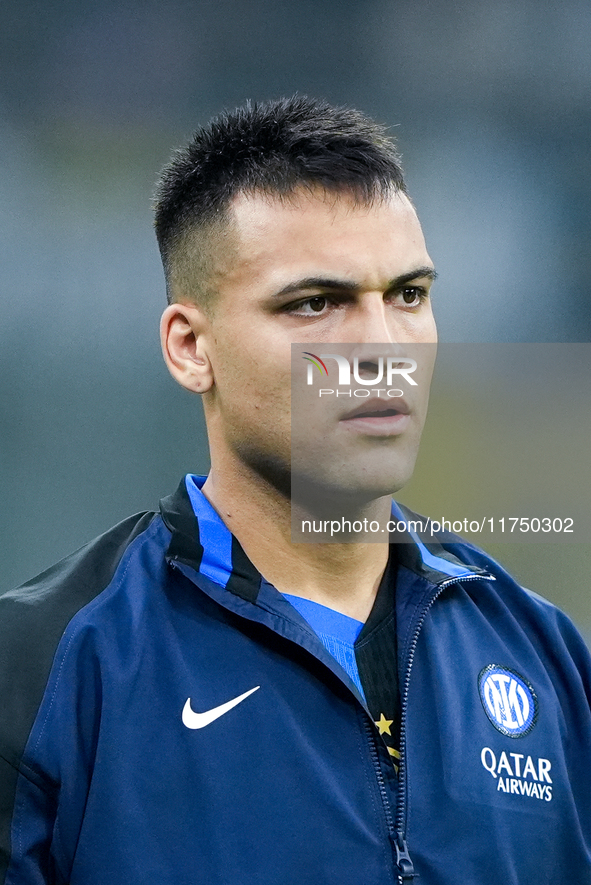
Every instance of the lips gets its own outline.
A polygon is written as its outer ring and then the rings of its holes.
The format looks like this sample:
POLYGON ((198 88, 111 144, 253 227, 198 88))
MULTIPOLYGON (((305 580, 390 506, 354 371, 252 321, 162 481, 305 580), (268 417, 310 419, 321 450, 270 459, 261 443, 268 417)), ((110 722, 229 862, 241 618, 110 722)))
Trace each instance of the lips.
POLYGON ((366 400, 354 409, 344 414, 340 419, 340 426, 348 431, 371 437, 394 437, 403 434, 409 427, 411 423, 410 409, 407 403, 401 398, 390 398, 386 399, 374 397, 366 400))
POLYGON ((361 419, 382 419, 388 417, 393 417, 399 415, 410 415, 410 410, 403 398, 391 398, 385 399, 378 397, 374 397, 365 400, 361 405, 343 415, 340 420, 345 421, 361 419))

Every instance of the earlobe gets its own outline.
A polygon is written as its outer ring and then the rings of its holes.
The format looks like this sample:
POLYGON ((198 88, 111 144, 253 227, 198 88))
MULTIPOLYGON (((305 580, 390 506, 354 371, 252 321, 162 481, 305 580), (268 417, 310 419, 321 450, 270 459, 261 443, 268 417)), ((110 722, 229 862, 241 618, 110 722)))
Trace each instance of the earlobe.
POLYGON ((207 347, 207 333, 209 324, 202 310, 194 304, 173 303, 166 308, 161 318, 160 329, 161 344, 164 358, 170 372, 177 382, 190 391, 201 394, 206 393, 213 386, 213 375, 207 347))

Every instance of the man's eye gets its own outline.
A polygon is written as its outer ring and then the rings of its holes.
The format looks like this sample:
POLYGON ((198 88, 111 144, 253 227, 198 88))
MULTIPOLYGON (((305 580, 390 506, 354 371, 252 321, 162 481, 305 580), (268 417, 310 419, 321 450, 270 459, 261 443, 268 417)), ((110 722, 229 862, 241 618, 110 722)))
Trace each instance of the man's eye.
POLYGON ((405 287, 401 292, 404 303, 410 306, 416 306, 423 301, 426 296, 425 290, 420 287, 405 287))
POLYGON ((303 301, 302 301, 290 308, 290 312, 298 315, 311 316, 323 312, 327 306, 328 300, 326 296, 314 296, 303 301))
POLYGON ((326 298, 321 296, 315 296, 307 302, 311 310, 315 312, 320 312, 325 308, 326 304, 326 298))

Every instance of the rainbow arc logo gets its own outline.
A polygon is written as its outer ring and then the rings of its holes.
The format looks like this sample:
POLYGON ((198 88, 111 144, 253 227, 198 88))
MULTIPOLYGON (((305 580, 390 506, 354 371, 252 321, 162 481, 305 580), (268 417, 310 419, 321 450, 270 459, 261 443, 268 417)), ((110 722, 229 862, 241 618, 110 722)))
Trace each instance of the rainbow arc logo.
POLYGON ((322 359, 318 356, 312 353, 308 352, 304 352, 303 359, 314 365, 320 372, 322 374, 328 375, 328 371, 326 366, 322 359))

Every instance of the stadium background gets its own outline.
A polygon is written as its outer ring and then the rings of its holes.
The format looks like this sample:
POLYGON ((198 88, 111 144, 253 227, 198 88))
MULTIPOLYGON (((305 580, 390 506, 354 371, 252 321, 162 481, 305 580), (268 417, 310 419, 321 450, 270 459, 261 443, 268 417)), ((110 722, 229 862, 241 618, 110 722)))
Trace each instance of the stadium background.
MULTIPOLYGON (((2 495, 0 590, 22 581, 133 511, 149 508, 174 489, 182 472, 208 470, 200 407, 170 380, 158 352, 157 325, 164 298, 162 276, 151 226, 150 199, 156 174, 175 147, 220 108, 297 91, 356 106, 395 127, 411 189, 439 272, 434 303, 443 340, 459 342, 588 342, 591 338, 591 252, 589 242, 591 195, 591 7, 583 0, 566 0, 560 5, 530 0, 431 2, 368 0, 311 2, 221 0, 215 4, 185 0, 150 2, 6 0, 0 8, 0 239, 2 252, 0 347, 0 487, 2 495)), ((512 543, 493 550, 521 580, 561 604, 591 638, 591 603, 586 584, 591 544, 512 543)), ((588 423, 590 402, 584 395, 574 412, 588 423)), ((565 458, 569 458, 571 428, 562 426, 565 458)), ((573 462, 573 470, 589 473, 588 456, 573 462)))

